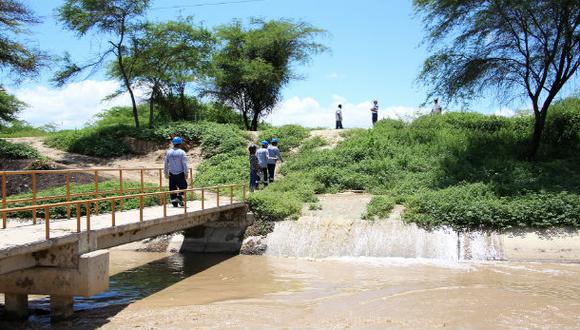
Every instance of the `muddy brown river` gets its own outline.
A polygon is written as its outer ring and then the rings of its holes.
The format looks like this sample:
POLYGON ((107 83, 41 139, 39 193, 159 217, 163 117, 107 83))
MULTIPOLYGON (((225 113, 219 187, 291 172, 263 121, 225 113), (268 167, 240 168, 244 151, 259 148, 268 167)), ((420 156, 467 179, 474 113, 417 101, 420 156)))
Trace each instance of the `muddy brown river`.
POLYGON ((46 311, 48 307, 46 298, 30 302, 35 314, 27 322, 20 324, 0 324, 2 328, 24 328, 182 329, 205 328, 215 329, 330 328, 337 329, 352 328, 371 329, 382 328, 405 329, 580 329, 580 264, 489 262, 449 262, 420 259, 386 258, 336 258, 316 259, 263 256, 219 256, 179 255, 112 250, 111 255, 111 287, 109 292, 94 297, 76 300, 77 312, 70 322, 50 325, 46 311))

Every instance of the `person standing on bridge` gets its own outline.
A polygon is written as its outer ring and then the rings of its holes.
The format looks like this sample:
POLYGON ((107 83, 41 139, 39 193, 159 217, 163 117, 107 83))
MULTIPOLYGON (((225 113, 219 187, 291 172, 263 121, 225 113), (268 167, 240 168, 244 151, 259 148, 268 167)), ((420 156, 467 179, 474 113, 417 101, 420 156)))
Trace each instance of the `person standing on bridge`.
MULTIPOLYGON (((187 155, 181 147, 183 140, 179 137, 174 137, 172 140, 173 148, 168 151, 165 158, 164 167, 165 176, 169 179, 169 189, 170 191, 187 189, 188 169, 187 155)), ((173 206, 176 207, 184 205, 182 192, 170 194, 170 199, 173 206)))
POLYGON ((269 157, 268 146, 268 141, 264 140, 265 141, 261 141, 261 146, 263 147, 258 150, 257 149, 256 155, 258 159, 259 165, 261 169, 261 174, 264 184, 264 186, 268 186, 269 181, 268 168, 268 161, 269 157))
POLYGON ((272 144, 268 146, 268 163, 267 168, 268 166, 269 180, 270 182, 274 182, 275 172, 276 165, 278 160, 283 161, 280 151, 278 147, 278 141, 276 138, 272 138, 271 143, 272 144))

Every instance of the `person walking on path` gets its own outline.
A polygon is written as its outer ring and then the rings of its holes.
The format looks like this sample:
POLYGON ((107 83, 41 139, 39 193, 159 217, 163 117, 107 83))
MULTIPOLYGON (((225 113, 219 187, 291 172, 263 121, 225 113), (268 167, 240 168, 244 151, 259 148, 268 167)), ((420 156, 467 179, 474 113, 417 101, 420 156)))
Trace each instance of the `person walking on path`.
POLYGON ((372 116, 372 122, 373 126, 375 125, 378 119, 378 113, 379 109, 378 102, 379 101, 375 100, 374 99, 372 108, 370 109, 372 116))
POLYGON ((256 155, 256 151, 257 149, 255 145, 251 145, 248 149, 249 153, 250 171, 250 183, 249 188, 250 192, 252 192, 259 187, 261 166, 260 167, 258 159, 256 155))
POLYGON ((336 129, 343 129, 342 122, 343 117, 342 116, 342 106, 343 105, 339 104, 335 114, 336 118, 336 129))
POLYGON ((437 115, 442 113, 442 109, 439 103, 437 98, 435 98, 433 108, 431 114, 436 115, 437 115))
MULTIPOLYGON (((187 155, 181 147, 183 140, 179 137, 174 137, 172 140, 173 148, 167 151, 164 163, 164 169, 165 177, 169 179, 169 189, 170 191, 187 189, 188 169, 187 155)), ((184 205, 182 192, 172 193, 171 192, 170 197, 171 202, 174 207, 182 206, 184 205)))
POLYGON ((278 160, 283 161, 280 151, 278 147, 278 141, 275 137, 271 141, 271 145, 268 146, 268 166, 269 180, 270 182, 274 182, 275 172, 276 165, 278 160))
POLYGON ((264 185, 264 186, 268 186, 269 179, 268 170, 268 163, 269 153, 267 147, 268 149, 268 141, 263 140, 265 141, 261 141, 261 145, 262 147, 258 150, 257 150, 256 154, 261 170, 262 178, 264 185))

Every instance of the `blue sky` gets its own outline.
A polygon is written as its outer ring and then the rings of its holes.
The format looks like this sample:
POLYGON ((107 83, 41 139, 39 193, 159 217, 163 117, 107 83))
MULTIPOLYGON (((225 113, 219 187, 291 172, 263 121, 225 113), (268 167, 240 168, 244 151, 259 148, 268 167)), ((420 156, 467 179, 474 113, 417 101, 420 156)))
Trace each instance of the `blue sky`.
MULTIPOLYGON (((290 0, 269 0, 219 5, 203 5, 234 0, 154 0, 148 18, 155 21, 172 19, 181 16, 192 16, 209 28, 230 22, 235 18, 259 17, 268 19, 289 18, 306 21, 329 32, 319 40, 329 47, 330 51, 314 57, 311 62, 296 69, 305 79, 292 82, 283 92, 284 100, 276 111, 268 120, 275 124, 298 123, 310 126, 332 126, 334 107, 340 102, 345 105, 344 113, 346 127, 367 127, 370 123, 368 108, 372 99, 379 99, 382 117, 399 117, 413 113, 424 100, 424 91, 414 82, 423 60, 427 55, 427 50, 421 44, 424 32, 420 18, 414 17, 411 0, 290 0)), ((107 103, 100 102, 100 98, 115 88, 115 82, 107 81, 102 73, 95 74, 86 81, 73 84, 59 90, 47 83, 52 71, 46 69, 39 78, 11 88, 16 95, 24 99, 31 107, 23 113, 23 119, 36 124, 51 122, 67 127, 79 127, 101 109, 109 106, 128 103, 127 97, 107 103)), ((62 0, 31 0, 29 6, 45 20, 42 24, 32 28, 32 35, 28 36, 29 41, 54 54, 60 55, 66 51, 70 52, 74 59, 81 61, 100 48, 100 40, 90 35, 78 40, 73 33, 63 30, 54 17, 54 10, 61 4, 62 0)), ((478 111, 492 113, 506 107, 491 100, 477 105, 478 111)))

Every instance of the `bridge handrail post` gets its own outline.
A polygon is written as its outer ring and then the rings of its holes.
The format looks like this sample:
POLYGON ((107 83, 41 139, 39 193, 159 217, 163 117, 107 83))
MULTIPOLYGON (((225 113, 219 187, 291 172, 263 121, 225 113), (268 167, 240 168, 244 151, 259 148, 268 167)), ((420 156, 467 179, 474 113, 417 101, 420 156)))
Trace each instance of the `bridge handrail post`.
MULTIPOLYGON (((70 172, 67 172, 65 178, 66 176, 66 196, 67 202, 70 202, 71 195, 70 192, 70 172)), ((71 217, 71 210, 70 205, 71 204, 67 205, 67 219, 70 219, 71 217)))
MULTIPOLYGON (((163 176, 161 167, 158 171, 159 177, 159 190, 160 192, 163 191, 163 176)), ((163 196, 160 195, 160 204, 162 204, 162 200, 161 199, 163 196)))
POLYGON ((188 191, 186 190, 184 191, 183 192, 184 208, 184 214, 188 213, 187 212, 187 197, 188 199, 187 193, 188 191))
POLYGON ((201 207, 203 211, 205 208, 205 190, 202 186, 201 193, 201 207))
POLYGON ((140 222, 144 221, 143 220, 143 216, 144 200, 143 195, 141 195, 139 196, 140 202, 139 208, 140 216, 140 222))
MULTIPOLYGON (((95 195, 95 199, 98 199, 99 197, 99 177, 98 170, 95 170, 94 173, 95 195)), ((99 215, 99 203, 97 202, 95 202, 95 214, 98 215, 99 215)))
MULTIPOLYGON (((7 207, 7 203, 6 198, 7 200, 6 183, 6 175, 4 172, 2 175, 2 188, 1 186, 2 192, 2 207, 5 209, 7 207)), ((6 212, 2 212, 2 227, 4 230, 7 226, 7 217, 6 212)))
POLYGON ((81 207, 82 207, 80 202, 79 202, 77 203, 76 204, 76 214, 77 230, 76 228, 77 233, 80 233, 81 229, 81 207))
POLYGON ((220 205, 220 191, 219 187, 220 186, 216 187, 216 193, 217 203, 217 207, 221 206, 220 205))
MULTIPOLYGON (((31 174, 32 196, 32 201, 33 205, 36 205, 36 172, 33 171, 31 174)), ((34 208, 32 214, 33 220, 33 224, 36 225, 37 214, 36 213, 36 208, 34 208)))
POLYGON ((140 187, 141 191, 139 192, 144 193, 144 169, 140 169, 140 187))
POLYGON ((113 199, 111 201, 111 207, 112 223, 112 227, 115 227, 116 225, 116 201, 117 200, 113 199))
MULTIPOLYGON (((120 194, 122 197, 123 193, 123 171, 121 168, 119 171, 119 178, 120 194)), ((124 201, 121 197, 120 202, 120 207, 121 211, 123 210, 124 206, 124 201)))
POLYGON ((168 218, 167 217, 167 194, 168 193, 164 192, 162 194, 163 215, 164 219, 168 218))
POLYGON ((90 217, 91 213, 90 206, 90 202, 86 202, 86 224, 87 232, 90 232, 91 228, 90 223, 90 217))
MULTIPOLYGON (((45 239, 48 240, 50 239, 50 220, 49 222, 50 214, 49 208, 47 205, 45 208, 44 206, 45 217, 44 222, 45 220, 45 239)), ((36 212, 36 209, 35 210, 36 212)))

